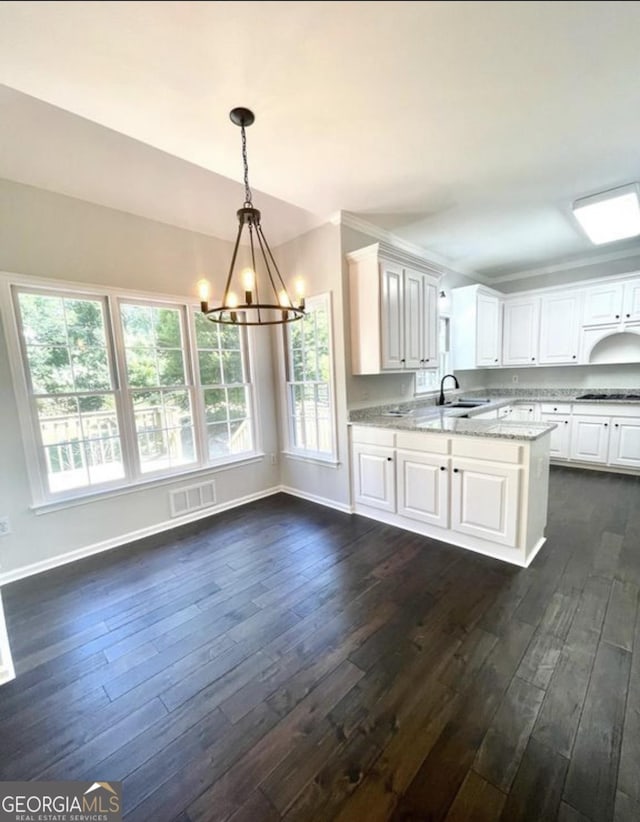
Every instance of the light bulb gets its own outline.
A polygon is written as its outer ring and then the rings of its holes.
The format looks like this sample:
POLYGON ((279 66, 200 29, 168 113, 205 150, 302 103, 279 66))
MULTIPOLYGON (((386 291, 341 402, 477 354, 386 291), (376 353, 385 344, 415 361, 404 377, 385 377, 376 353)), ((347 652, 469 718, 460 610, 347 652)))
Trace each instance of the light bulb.
POLYGON ((254 289, 255 281, 255 273, 251 268, 247 268, 243 270, 241 277, 244 290, 250 292, 254 289))
POLYGON ((209 282, 205 279, 201 279, 197 284, 199 298, 200 300, 201 310, 203 313, 208 311, 208 303, 210 291, 210 286, 209 282))
POLYGON ((302 277, 297 277, 294 284, 296 296, 300 298, 305 298, 305 285, 304 281, 302 277))
POLYGON ((288 308, 291 306, 291 302, 287 293, 284 289, 279 292, 279 302, 280 306, 284 308, 288 308))
POLYGON ((238 299, 237 295, 233 292, 228 292, 226 302, 226 306, 229 308, 236 308, 238 305, 238 299))

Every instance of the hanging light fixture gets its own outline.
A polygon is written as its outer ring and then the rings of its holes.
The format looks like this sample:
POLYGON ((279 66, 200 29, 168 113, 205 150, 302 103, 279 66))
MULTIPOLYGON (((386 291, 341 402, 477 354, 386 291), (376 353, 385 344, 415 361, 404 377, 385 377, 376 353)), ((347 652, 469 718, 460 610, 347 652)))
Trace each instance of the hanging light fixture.
POLYGON ((245 200, 242 208, 237 211, 239 225, 221 305, 211 308, 209 304, 209 283, 202 279, 198 284, 202 312, 213 322, 243 325, 268 325, 288 323, 303 318, 305 313, 304 285, 300 277, 295 284, 296 304, 291 298, 262 229, 260 211, 253 206, 249 184, 245 129, 255 121, 254 113, 248 109, 240 107, 230 111, 230 120, 241 129, 242 153, 244 176, 245 200), (242 234, 246 226, 249 238, 250 266, 244 268, 238 276, 235 271, 242 234), (244 296, 244 302, 238 297, 238 293, 244 296))

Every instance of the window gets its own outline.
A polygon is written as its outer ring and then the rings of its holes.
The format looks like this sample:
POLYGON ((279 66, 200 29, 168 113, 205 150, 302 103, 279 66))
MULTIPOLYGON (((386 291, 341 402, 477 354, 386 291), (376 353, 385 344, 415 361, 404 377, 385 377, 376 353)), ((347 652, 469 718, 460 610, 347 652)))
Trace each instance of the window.
POLYGON ((245 328, 212 324, 186 303, 135 300, 113 294, 81 294, 20 286, 14 287, 15 307, 36 451, 28 443, 29 457, 41 487, 34 489, 37 504, 201 468, 252 455, 255 446, 252 413, 252 395, 245 328))
POLYGON ((440 381, 445 374, 450 373, 450 365, 451 361, 450 348, 450 318, 446 316, 439 317, 438 356, 438 369, 421 370, 416 372, 415 377, 415 394, 434 392, 439 389, 440 381))
POLYGON ((18 297, 25 354, 28 365, 29 381, 39 435, 39 461, 45 472, 49 491, 53 493, 110 482, 125 477, 118 417, 116 412, 114 384, 110 353, 107 342, 104 300, 26 292, 21 292, 18 297))
POLYGON ((332 389, 331 326, 329 294, 324 294, 307 300, 305 318, 285 326, 287 358, 287 381, 286 385, 289 426, 290 450, 326 459, 335 455, 334 419, 332 389))
POLYGON ((126 365, 126 374, 135 425, 139 464, 142 474, 193 464, 196 458, 190 390, 187 379, 182 308, 125 303, 120 306, 126 365))
POLYGON ((243 337, 239 326, 215 324, 206 319, 201 313, 196 313, 195 317, 199 378, 203 390, 208 452, 210 459, 214 460, 221 457, 251 451, 253 447, 253 434, 250 399, 251 395, 245 347, 243 337))

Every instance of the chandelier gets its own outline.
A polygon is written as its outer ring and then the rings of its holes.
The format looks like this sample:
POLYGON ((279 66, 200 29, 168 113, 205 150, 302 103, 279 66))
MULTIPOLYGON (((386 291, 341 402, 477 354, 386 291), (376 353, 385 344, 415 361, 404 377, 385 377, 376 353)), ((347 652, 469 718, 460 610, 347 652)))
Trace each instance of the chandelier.
POLYGON ((237 211, 239 225, 221 304, 213 308, 209 306, 209 284, 205 279, 198 282, 198 288, 202 312, 212 321, 218 323, 245 325, 268 325, 288 323, 303 318, 305 314, 304 287, 301 279, 296 280, 295 287, 296 303, 292 300, 262 229, 260 211, 253 206, 251 190, 249 186, 246 140, 246 130, 255 120, 253 112, 246 108, 238 107, 229 112, 231 121, 241 129, 241 133, 245 196, 243 207, 237 211), (250 265, 239 272, 235 271, 242 235, 246 227, 248 232, 250 265), (243 302, 238 294, 244 297, 243 302))

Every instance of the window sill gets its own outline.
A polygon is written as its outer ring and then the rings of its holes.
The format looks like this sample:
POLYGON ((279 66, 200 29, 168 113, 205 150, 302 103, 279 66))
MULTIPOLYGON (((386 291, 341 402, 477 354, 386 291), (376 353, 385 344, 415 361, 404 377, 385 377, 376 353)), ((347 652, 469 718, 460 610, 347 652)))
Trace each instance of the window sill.
POLYGON ((41 515, 78 506, 89 504, 135 492, 173 484, 186 480, 263 461, 265 454, 261 452, 252 452, 237 458, 218 462, 205 467, 201 466, 168 476, 145 479, 115 488, 92 492, 52 501, 30 505, 30 510, 37 515, 41 515))
POLYGON ((281 453, 287 458, 292 460, 316 464, 336 469, 342 464, 332 455, 327 457, 291 451, 282 451, 281 453))

